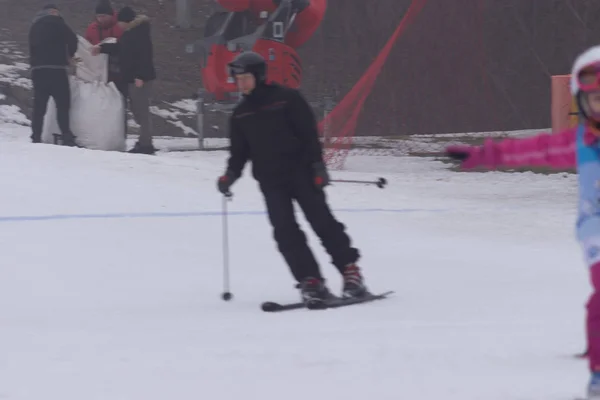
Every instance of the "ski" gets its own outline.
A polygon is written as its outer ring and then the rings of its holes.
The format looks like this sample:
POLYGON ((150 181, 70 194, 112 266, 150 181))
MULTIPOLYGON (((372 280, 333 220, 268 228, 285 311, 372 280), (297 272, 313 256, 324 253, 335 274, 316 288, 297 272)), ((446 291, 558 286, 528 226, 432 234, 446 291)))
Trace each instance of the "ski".
POLYGON ((577 354, 574 355, 575 358, 582 359, 586 359, 590 356, 589 355, 587 348, 584 352, 577 354))
MULTIPOLYGON (((320 310, 338 308, 357 304, 361 304, 373 301, 387 298, 389 295, 394 293, 394 291, 390 291, 379 294, 370 294, 364 297, 345 299, 340 297, 336 297, 326 302, 322 307, 316 308, 320 310)), ((307 308, 303 302, 287 303, 280 303, 269 301, 262 303, 261 308, 264 312, 280 312, 307 308)))

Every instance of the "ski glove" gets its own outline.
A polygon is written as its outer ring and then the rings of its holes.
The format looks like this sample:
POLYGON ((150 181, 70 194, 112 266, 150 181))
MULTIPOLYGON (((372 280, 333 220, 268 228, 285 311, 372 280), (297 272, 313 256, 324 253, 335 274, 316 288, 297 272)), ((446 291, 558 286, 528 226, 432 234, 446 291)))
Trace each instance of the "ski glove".
POLYGON ((230 188, 236 180, 237 178, 229 171, 219 178, 217 182, 217 187, 219 192, 226 196, 230 196, 231 195, 230 190, 230 188))
POLYGON ((499 150, 495 144, 491 139, 487 139, 482 146, 456 145, 448 146, 445 152, 448 157, 456 160, 461 161, 461 168, 466 170, 481 167, 489 169, 493 169, 501 165, 501 155, 499 150))
POLYGON ((330 184, 330 178, 325 165, 323 162, 317 162, 312 165, 313 169, 314 177, 314 182, 317 188, 321 189, 330 184))

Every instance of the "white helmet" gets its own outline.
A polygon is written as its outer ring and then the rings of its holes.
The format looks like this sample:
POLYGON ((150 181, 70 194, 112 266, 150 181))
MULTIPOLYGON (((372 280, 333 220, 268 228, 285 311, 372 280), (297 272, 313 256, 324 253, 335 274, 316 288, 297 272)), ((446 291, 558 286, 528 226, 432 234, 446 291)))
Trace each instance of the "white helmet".
POLYGON ((600 90, 600 78, 596 85, 592 85, 585 88, 582 87, 578 79, 581 72, 584 68, 596 65, 600 67, 600 46, 594 46, 582 53, 575 61, 571 72, 570 85, 571 92, 573 96, 577 96, 579 92, 592 89, 595 90, 600 90))

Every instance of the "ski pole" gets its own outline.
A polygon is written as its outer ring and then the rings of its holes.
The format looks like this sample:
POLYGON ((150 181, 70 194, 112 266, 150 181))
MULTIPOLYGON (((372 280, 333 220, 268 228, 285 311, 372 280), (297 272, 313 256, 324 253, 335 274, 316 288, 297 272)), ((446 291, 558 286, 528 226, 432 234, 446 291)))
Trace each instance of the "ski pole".
POLYGON ((350 183, 367 184, 371 184, 377 186, 377 187, 382 189, 386 186, 388 182, 385 178, 379 178, 379 179, 375 181, 359 180, 346 180, 342 179, 338 180, 331 180, 331 182, 336 183, 350 183))
POLYGON ((228 218, 227 202, 231 201, 232 195, 230 192, 224 194, 222 202, 222 213, 223 235, 222 243, 223 245, 223 292, 221 296, 223 300, 227 301, 231 300, 233 296, 230 290, 229 258, 229 244, 228 225, 227 216, 228 218))

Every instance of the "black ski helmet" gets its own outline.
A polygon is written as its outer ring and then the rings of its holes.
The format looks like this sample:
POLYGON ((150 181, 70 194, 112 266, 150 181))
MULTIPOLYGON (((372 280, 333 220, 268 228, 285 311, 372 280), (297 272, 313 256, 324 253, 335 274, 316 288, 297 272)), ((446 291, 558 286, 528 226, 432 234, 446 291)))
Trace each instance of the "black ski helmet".
POLYGON ((232 62, 228 64, 230 76, 234 77, 238 74, 249 73, 253 74, 256 80, 257 84, 266 82, 267 67, 265 59, 258 53, 251 51, 246 51, 237 55, 232 62))

